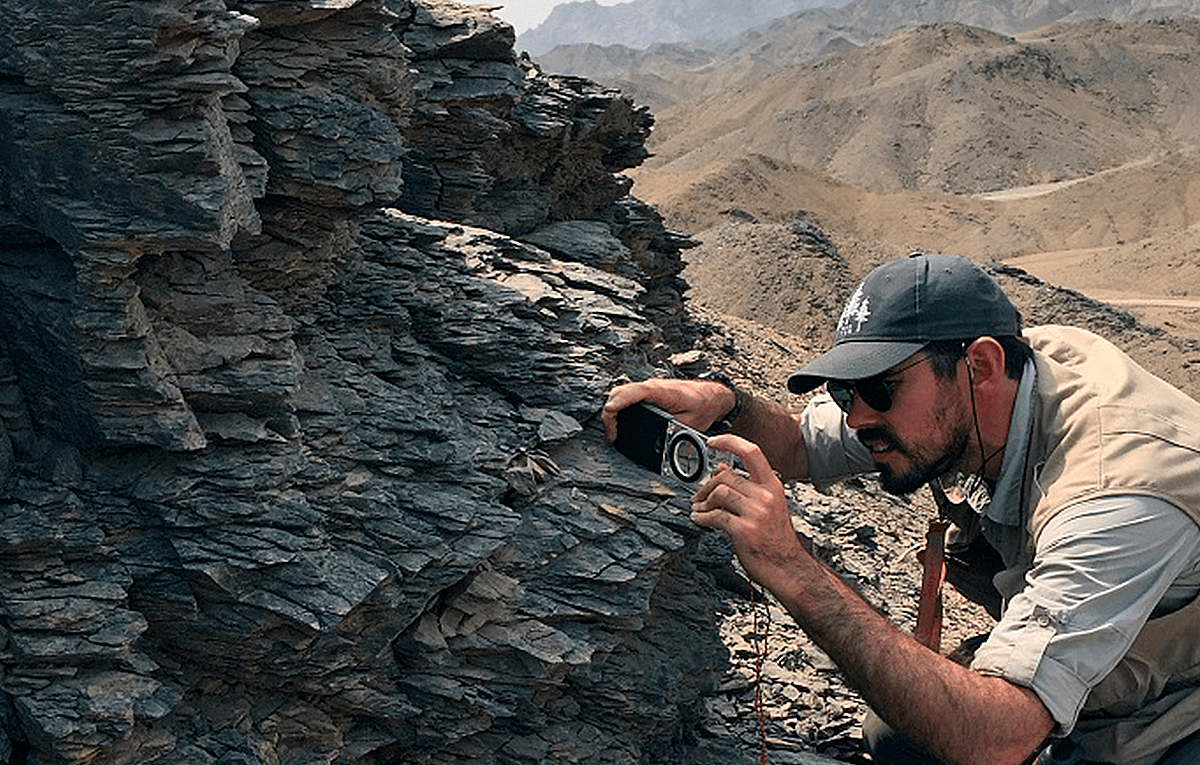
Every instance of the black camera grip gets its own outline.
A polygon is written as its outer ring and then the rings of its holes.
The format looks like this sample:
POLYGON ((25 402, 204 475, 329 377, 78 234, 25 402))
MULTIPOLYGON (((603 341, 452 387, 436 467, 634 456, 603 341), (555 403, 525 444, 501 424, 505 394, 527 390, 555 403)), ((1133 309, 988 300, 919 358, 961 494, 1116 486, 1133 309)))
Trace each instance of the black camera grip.
POLYGON ((617 434, 614 445, 617 450, 645 469, 658 473, 661 469, 669 420, 656 410, 641 404, 634 404, 617 412, 617 434))

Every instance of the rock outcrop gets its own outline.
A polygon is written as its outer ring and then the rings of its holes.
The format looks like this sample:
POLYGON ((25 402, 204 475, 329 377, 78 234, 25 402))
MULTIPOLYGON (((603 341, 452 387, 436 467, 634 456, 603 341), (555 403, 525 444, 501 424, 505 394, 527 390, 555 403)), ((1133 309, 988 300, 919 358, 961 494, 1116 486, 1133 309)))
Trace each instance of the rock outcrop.
POLYGON ((433 0, 111 0, 96 3, 6 2, 0 25, 0 763, 588 763, 722 760, 722 742, 695 743, 692 714, 727 659, 714 626, 712 589, 690 555, 698 540, 680 493, 618 457, 603 441, 596 415, 613 381, 668 368, 667 355, 688 345, 679 251, 691 243, 665 230, 657 214, 632 196, 620 171, 641 162, 651 117, 624 97, 581 79, 548 76, 512 54, 513 31, 482 9, 433 0))

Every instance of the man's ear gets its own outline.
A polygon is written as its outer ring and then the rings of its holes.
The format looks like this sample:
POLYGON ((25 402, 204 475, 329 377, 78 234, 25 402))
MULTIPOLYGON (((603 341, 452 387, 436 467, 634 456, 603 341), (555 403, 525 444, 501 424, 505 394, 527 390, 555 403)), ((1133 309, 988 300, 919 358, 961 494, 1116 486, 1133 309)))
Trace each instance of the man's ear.
POLYGON ((975 386, 993 385, 1005 378, 1005 350, 995 338, 988 336, 984 336, 977 339, 967 346, 965 356, 968 371, 975 386))

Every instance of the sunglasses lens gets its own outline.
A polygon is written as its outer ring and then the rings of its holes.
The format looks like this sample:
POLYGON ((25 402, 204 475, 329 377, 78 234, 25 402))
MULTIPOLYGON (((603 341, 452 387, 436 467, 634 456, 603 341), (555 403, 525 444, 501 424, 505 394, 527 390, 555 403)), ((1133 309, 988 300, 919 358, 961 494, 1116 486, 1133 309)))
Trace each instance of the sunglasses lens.
POLYGON ((866 404, 876 411, 885 412, 889 410, 892 404, 891 391, 889 386, 883 377, 873 377, 857 382, 856 389, 858 394, 866 404))
POLYGON ((871 408, 879 412, 887 412, 892 406, 891 390, 883 377, 878 376, 856 381, 830 380, 826 384, 827 389, 834 401, 844 412, 849 413, 853 406, 854 398, 856 394, 871 408))
POLYGON ((852 383, 846 381, 836 380, 828 380, 826 387, 831 397, 842 411, 849 413, 853 405, 854 395, 854 388, 852 383))

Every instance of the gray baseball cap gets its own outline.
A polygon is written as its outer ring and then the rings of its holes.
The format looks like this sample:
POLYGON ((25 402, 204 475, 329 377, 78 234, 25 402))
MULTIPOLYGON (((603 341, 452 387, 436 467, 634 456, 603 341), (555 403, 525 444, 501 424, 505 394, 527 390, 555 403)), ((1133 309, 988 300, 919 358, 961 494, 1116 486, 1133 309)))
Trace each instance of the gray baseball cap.
POLYGON ((885 263, 868 274, 852 295, 839 318, 833 347, 796 371, 788 380, 788 388, 794 393, 805 393, 830 380, 859 380, 885 372, 933 341, 1021 335, 1021 316, 992 277, 971 261, 955 256, 919 254, 906 259, 885 263))

